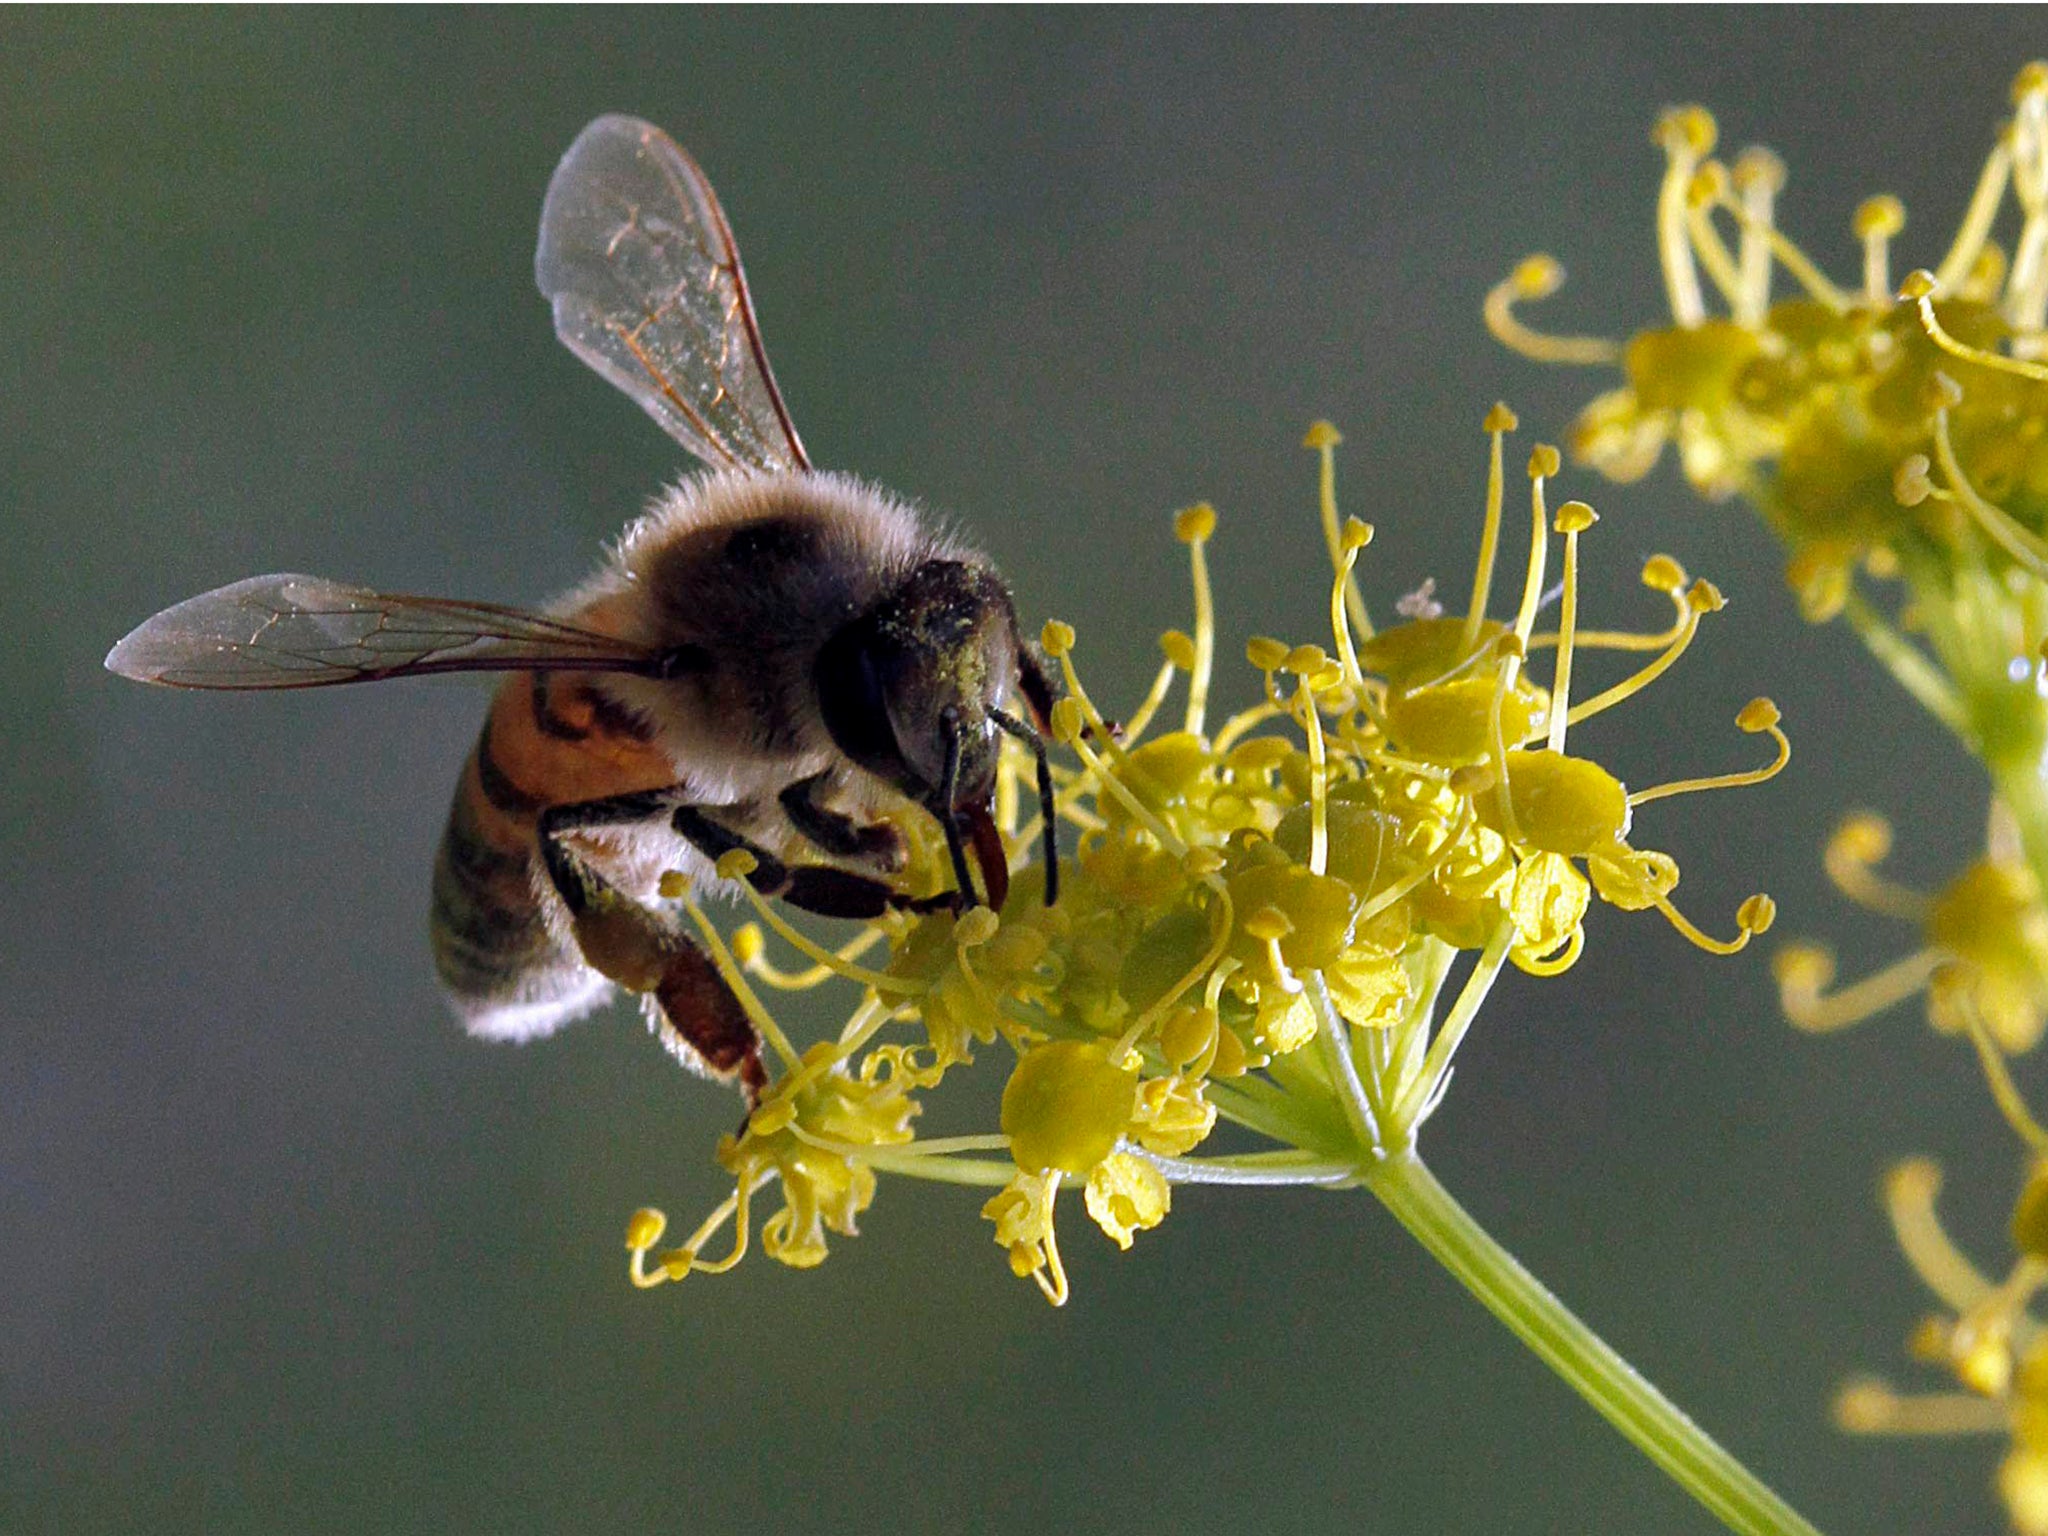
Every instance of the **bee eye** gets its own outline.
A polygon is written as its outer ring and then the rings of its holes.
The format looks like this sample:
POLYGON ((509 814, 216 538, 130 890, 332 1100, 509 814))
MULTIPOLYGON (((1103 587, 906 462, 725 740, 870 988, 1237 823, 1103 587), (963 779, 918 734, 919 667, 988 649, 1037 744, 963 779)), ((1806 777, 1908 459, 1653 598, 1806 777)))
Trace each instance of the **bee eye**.
POLYGON ((840 631, 821 649, 813 672, 825 726, 838 747, 856 762, 893 780, 901 777, 905 763, 889 720, 886 687, 872 647, 872 635, 867 624, 859 622, 840 631))

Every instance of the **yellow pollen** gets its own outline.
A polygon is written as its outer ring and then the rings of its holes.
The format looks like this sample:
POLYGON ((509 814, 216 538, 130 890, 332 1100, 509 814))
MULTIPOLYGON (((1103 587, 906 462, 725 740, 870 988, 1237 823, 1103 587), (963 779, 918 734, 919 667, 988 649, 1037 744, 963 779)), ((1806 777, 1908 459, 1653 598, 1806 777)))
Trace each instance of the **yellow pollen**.
POLYGON ((740 881, 757 870, 760 863, 754 854, 744 848, 734 848, 721 855, 716 862, 715 871, 721 879, 740 881))
POLYGON ((1247 641, 1245 656, 1252 667, 1263 672, 1272 672, 1284 669, 1291 648, 1281 641, 1270 637, 1256 636, 1247 641))
POLYGON ((1193 671, 1196 659, 1196 649, 1192 637, 1181 631, 1171 630, 1163 633, 1160 638, 1160 647, 1168 662, 1174 667, 1182 671, 1193 671))
POLYGON ((664 900, 677 900, 689 891, 689 880, 687 875, 680 871, 670 870, 662 873, 657 883, 657 893, 664 900))
POLYGON ((627 1249, 634 1252, 643 1252, 658 1242, 666 1228, 667 1219, 664 1213, 654 1208, 642 1208, 635 1211, 629 1220, 625 1242, 627 1249))
POLYGON ((1041 644, 1048 654, 1056 660, 1064 656, 1072 649, 1077 637, 1072 625, 1056 620, 1048 620, 1041 630, 1041 644))
POLYGON ((1217 525, 1217 512, 1209 503, 1197 503, 1178 512, 1174 516, 1173 527, 1176 538, 1185 543, 1195 543, 1205 541, 1212 537, 1217 525))
POLYGON ((1302 447, 1311 450, 1320 450, 1334 447, 1343 441, 1342 435, 1332 423, 1326 420, 1317 420, 1310 425, 1302 441, 1302 447))
POLYGON ((758 924, 747 923, 734 930, 729 942, 736 962, 751 971, 765 955, 766 941, 762 928, 758 924))

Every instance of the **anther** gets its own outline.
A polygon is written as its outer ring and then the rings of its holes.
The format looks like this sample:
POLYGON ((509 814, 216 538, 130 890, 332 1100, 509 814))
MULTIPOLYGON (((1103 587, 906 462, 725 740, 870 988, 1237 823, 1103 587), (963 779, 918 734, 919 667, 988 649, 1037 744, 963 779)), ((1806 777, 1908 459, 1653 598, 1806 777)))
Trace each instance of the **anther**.
POLYGON ((1042 646, 1051 657, 1057 659, 1069 653, 1076 641, 1076 632, 1072 626, 1057 620, 1050 620, 1043 626, 1040 637, 1042 646))
POLYGON ((1704 578, 1697 578, 1686 593, 1689 608, 1702 613, 1718 612, 1726 606, 1726 598, 1712 582, 1704 578))
POLYGON ((1736 158, 1732 168, 1732 177, 1736 187, 1744 193, 1754 189, 1774 194, 1782 189, 1787 179, 1787 168, 1782 158, 1766 147, 1752 146, 1743 150, 1736 158))
MULTIPOLYGON (((1511 433, 1519 427, 1518 418, 1512 409, 1502 402, 1497 402, 1489 411, 1483 424, 1483 430, 1489 433, 1511 433)), ((1517 275, 1532 263, 1549 261, 1547 257, 1531 257, 1518 271, 1517 275)), ((1557 272, 1558 280, 1562 281, 1562 268, 1551 261, 1550 266, 1557 272)))
POLYGON ((1717 142, 1718 128, 1715 119, 1706 108, 1696 105, 1686 105, 1672 109, 1661 116, 1653 133, 1653 140, 1670 151, 1681 151, 1700 156, 1710 153, 1717 142))
POLYGON ((2036 60, 2024 65, 2016 76, 2011 89, 2011 102, 2016 107, 2027 105, 2030 98, 2048 96, 2048 62, 2036 60))
POLYGON ((721 855, 716 862, 715 869, 720 878, 730 880, 742 879, 756 871, 759 866, 759 860, 753 853, 743 848, 733 848, 721 855))
POLYGON ((1278 671, 1285 666, 1291 648, 1281 641, 1270 637, 1258 636, 1249 640, 1246 647, 1246 659, 1254 668, 1264 672, 1278 671))
POLYGON ((658 1242, 666 1228, 667 1220, 663 1212, 654 1208, 642 1208, 635 1211, 629 1219, 625 1245, 629 1251, 638 1253, 644 1252, 658 1242))
POLYGON ((1556 476, 1560 471, 1563 463, 1559 450, 1553 446, 1539 443, 1532 450, 1528 464, 1528 474, 1532 479, 1556 476))
MULTIPOLYGON (((1898 197, 1888 194, 1880 194, 1867 199, 1856 209, 1852 222, 1852 230, 1860 239, 1888 238, 1904 230, 1906 219, 1904 205, 1898 197)), ((1931 274, 1917 273, 1913 276, 1927 276, 1931 285, 1931 274)))
POLYGON ((1909 456, 1900 463, 1893 477, 1893 496, 1902 507, 1915 507, 1925 501, 1934 491, 1929 460, 1926 455, 1915 454, 1909 456))
POLYGON ((1311 424, 1302 441, 1302 447, 1309 450, 1320 450, 1334 447, 1342 442, 1342 435, 1332 423, 1326 420, 1317 420, 1311 424))
POLYGON ((1584 532, 1598 521, 1598 515, 1591 506, 1581 501, 1569 501, 1559 506, 1554 516, 1553 525, 1558 533, 1568 535, 1584 532))
POLYGON ((1205 502, 1195 504, 1176 513, 1174 519, 1175 537, 1185 544, 1205 541, 1213 535, 1217 524, 1217 514, 1213 506, 1205 502))
POLYGON ((1746 933, 1759 936, 1769 931, 1775 920, 1777 910, 1774 899, 1764 893, 1757 893, 1746 899, 1740 906, 1736 915, 1737 924, 1746 933))
POLYGON ((1160 636, 1159 645, 1166 659, 1182 671, 1192 671, 1196 663, 1196 646, 1192 637, 1179 630, 1170 630, 1160 636))
POLYGON ((1781 713, 1773 701, 1767 697, 1759 697, 1746 704, 1736 717, 1737 727, 1747 734, 1759 734, 1770 730, 1780 723, 1781 713))
POLYGON ((1924 398, 1929 409, 1936 411, 1953 409, 1962 402, 1964 395, 1961 385, 1945 372, 1937 371, 1930 376, 1926 388, 1924 398))
POLYGON ((1932 298, 1937 294, 1939 287, 1938 281, 1933 273, 1925 269, 1915 269, 1904 278, 1897 291, 1897 296, 1901 301, 1916 302, 1924 298, 1932 298))
POLYGON ((1649 557, 1643 568, 1641 578, 1643 585, 1654 591, 1670 594, 1680 591, 1686 584, 1686 574, 1682 566, 1674 559, 1666 555, 1659 554, 1649 557))

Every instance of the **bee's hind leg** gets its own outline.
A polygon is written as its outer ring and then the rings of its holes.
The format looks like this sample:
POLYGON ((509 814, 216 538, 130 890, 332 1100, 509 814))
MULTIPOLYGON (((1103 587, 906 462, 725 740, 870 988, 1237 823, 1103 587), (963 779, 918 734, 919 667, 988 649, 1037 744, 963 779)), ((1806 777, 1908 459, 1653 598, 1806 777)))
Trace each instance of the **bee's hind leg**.
POLYGON ((751 1107, 766 1085, 760 1037, 740 1002, 704 950, 642 903, 619 889, 565 840, 565 833, 655 823, 676 804, 678 788, 637 793, 549 808, 541 814, 538 831, 545 869, 570 916, 573 934, 587 964, 621 986, 651 1000, 650 1018, 667 1047, 689 1066, 722 1080, 737 1078, 751 1107))

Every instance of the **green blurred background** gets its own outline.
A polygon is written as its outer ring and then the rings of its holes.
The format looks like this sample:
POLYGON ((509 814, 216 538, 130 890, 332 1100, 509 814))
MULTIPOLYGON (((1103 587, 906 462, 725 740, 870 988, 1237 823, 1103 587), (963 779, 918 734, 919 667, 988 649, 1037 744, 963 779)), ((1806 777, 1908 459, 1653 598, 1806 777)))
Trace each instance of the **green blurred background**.
MULTIPOLYGON (((1187 603, 1171 508, 1214 500, 1226 656, 1253 630, 1312 638, 1325 600, 1306 421, 1339 422, 1344 508, 1379 525, 1366 585, 1382 608, 1424 579, 1469 580, 1491 400, 1553 438, 1605 376, 1530 366, 1485 339, 1479 297, 1528 250, 1554 250, 1574 274, 1544 322, 1611 333, 1662 313, 1650 228, 1658 109, 1695 99, 1790 160, 1785 223, 1846 275, 1857 199, 1896 191, 1912 211, 1902 266, 1940 253, 2020 64, 2048 46, 2038 11, 1262 12, 0 13, 0 595, 12 657, 0 701, 0 1530, 568 1532, 651 1521, 699 1531, 1708 1531, 1712 1525, 1508 1339, 1362 1196, 1195 1190, 1127 1256, 1068 1220, 1075 1303, 1057 1314, 1008 1272, 970 1193, 888 1183, 858 1238, 807 1275, 765 1263, 642 1296, 625 1286, 620 1231, 642 1202, 686 1219, 722 1194, 709 1153, 735 1102, 674 1070, 625 1009, 524 1050, 470 1042, 444 1016, 422 938, 428 859, 486 690, 466 680, 257 699, 148 692, 102 673, 106 645, 160 605, 238 576, 280 569, 525 603, 563 589, 683 458, 641 414, 558 348, 530 275, 546 178, 584 121, 620 109, 663 123, 708 167, 740 235, 778 374, 813 453, 943 508, 1003 563, 1028 615, 1074 621, 1099 695, 1132 700, 1187 603)), ((1425 1148, 1448 1185, 1587 1319, 1826 1529, 1996 1529, 1991 1444, 1847 1442, 1826 1425, 1826 1400, 1846 1372, 1894 1364, 1926 1300, 1895 1253, 1873 1195, 1888 1160, 1925 1150, 1951 1167, 1947 1213, 1994 1266, 2017 1159, 1967 1056, 1907 1011, 1834 1042, 1797 1038, 1779 1021, 1763 958, 1710 961, 1650 917, 1597 909, 1584 962, 1560 982, 1511 977, 1489 1006, 1425 1148)), ((1799 757, 1766 789, 1656 805, 1641 838, 1681 858, 1687 906, 1717 930, 1752 888, 1778 894, 1784 932, 1832 936, 1854 976, 1910 942, 1834 899, 1817 871, 1825 829, 1851 803, 1901 815, 1901 868, 1926 882, 1964 861, 1980 832, 1979 778, 1840 633, 1796 622, 1773 545, 1746 512, 1699 507, 1667 465, 1643 487, 1564 481, 1602 509, 1589 602, 1595 622, 1661 621, 1635 570, 1667 547, 1734 598, 1674 678, 1585 734, 1584 746, 1636 784, 1753 761, 1731 715, 1760 690, 1784 704, 1799 757)))

